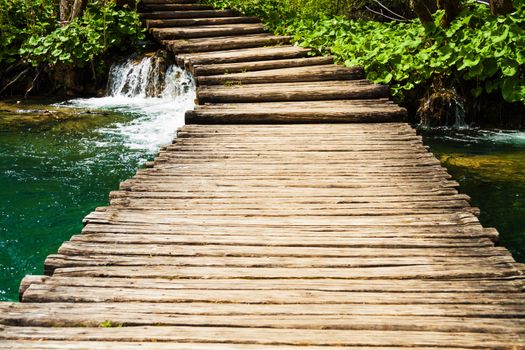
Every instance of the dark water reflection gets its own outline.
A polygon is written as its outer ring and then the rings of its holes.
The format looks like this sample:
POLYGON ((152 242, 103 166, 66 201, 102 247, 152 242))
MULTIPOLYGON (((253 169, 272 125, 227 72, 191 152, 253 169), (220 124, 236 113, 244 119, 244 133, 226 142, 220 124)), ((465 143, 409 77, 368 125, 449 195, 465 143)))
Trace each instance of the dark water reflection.
POLYGON ((455 131, 451 130, 436 130, 422 132, 425 142, 448 169, 451 174, 461 185, 460 190, 472 197, 472 205, 481 208, 480 220, 484 226, 497 228, 500 233, 500 245, 507 247, 518 261, 525 262, 525 132, 484 131, 474 130, 455 131))

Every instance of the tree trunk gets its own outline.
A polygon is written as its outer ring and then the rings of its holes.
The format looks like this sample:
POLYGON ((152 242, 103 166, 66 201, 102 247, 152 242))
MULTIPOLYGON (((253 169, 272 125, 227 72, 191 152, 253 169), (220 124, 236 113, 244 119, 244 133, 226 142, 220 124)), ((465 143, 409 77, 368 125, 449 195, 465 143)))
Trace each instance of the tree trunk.
POLYGON ((504 15, 508 14, 514 11, 512 0, 490 0, 490 7, 492 14, 497 16, 504 15))
POLYGON ((71 8, 70 17, 69 19, 70 21, 77 17, 81 16, 87 5, 87 0, 74 0, 73 4, 71 8))
POLYGON ((410 6, 412 10, 417 16, 420 20, 423 25, 425 26, 429 25, 433 23, 432 15, 430 11, 423 1, 421 0, 410 0, 410 6))
POLYGON ((72 4, 73 0, 60 0, 60 7, 59 5, 60 13, 60 21, 63 22, 67 22, 70 20, 72 4))
POLYGON ((450 25, 451 21, 455 19, 459 14, 461 9, 460 6, 459 1, 455 0, 437 0, 437 5, 439 9, 441 9, 445 10, 445 13, 441 21, 441 25, 445 27, 447 27, 450 25))

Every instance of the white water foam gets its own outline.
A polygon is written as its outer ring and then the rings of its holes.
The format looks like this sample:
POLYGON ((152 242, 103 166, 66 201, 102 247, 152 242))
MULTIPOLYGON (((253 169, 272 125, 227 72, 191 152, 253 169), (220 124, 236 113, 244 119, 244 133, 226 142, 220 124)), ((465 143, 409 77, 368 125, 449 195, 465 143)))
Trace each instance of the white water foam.
POLYGON ((117 124, 110 128, 105 128, 97 131, 122 138, 126 146, 132 149, 139 149, 154 153, 160 146, 171 142, 177 129, 184 124, 184 115, 187 110, 193 109, 196 92, 194 79, 191 75, 175 65, 171 65, 163 72, 156 61, 156 57, 152 56, 138 60, 132 57, 121 63, 113 65, 110 71, 110 76, 108 84, 108 96, 101 98, 75 99, 68 101, 67 106, 114 111, 135 116, 132 121, 117 124))

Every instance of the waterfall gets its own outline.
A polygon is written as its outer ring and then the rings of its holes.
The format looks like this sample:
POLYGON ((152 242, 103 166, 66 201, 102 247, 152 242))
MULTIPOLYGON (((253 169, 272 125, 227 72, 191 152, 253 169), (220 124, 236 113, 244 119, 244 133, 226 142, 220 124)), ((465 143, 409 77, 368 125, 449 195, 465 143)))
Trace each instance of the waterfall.
POLYGON ((195 87, 192 77, 180 68, 175 65, 170 65, 166 63, 166 58, 159 54, 155 54, 141 57, 132 56, 122 62, 113 64, 110 70, 109 75, 107 91, 107 95, 113 97, 146 98, 175 98, 186 93, 195 87))
POLYGON ((170 143, 173 138, 178 127, 184 125, 184 115, 186 111, 194 108, 194 102, 196 95, 196 90, 193 76, 179 67, 170 63, 165 52, 160 51, 156 53, 141 56, 133 55, 125 60, 114 64, 110 70, 107 88, 107 96, 101 98, 79 99, 69 101, 69 105, 75 107, 101 109, 122 113, 133 117, 132 121, 116 124, 115 127, 98 130, 124 139, 128 147, 138 149, 143 149, 153 152, 157 150, 160 145, 170 143))

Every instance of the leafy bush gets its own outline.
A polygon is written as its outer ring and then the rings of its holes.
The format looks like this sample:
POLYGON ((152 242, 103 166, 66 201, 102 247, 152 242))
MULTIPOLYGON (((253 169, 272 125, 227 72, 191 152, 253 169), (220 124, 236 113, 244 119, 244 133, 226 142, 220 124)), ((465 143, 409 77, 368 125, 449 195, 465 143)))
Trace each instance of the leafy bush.
POLYGON ((407 91, 429 83, 437 76, 449 76, 456 80, 465 81, 474 86, 470 92, 475 97, 484 92, 500 91, 505 100, 511 102, 520 101, 525 102, 525 4, 520 4, 514 13, 504 17, 493 17, 487 7, 469 0, 460 15, 447 29, 437 25, 444 13, 438 11, 435 15, 435 26, 425 29, 418 20, 401 23, 397 22, 384 23, 369 21, 351 20, 345 17, 333 16, 311 12, 307 15, 291 11, 290 0, 283 2, 272 0, 207 0, 212 4, 222 7, 232 7, 242 12, 262 16, 269 28, 280 34, 293 35, 299 45, 313 48, 324 54, 331 54, 346 65, 359 65, 364 66, 368 79, 378 83, 390 84, 394 95, 402 99, 407 91))
POLYGON ((59 62, 79 66, 83 66, 104 54, 112 47, 124 46, 144 38, 144 32, 137 12, 130 9, 118 9, 115 1, 94 0, 90 1, 82 16, 75 19, 63 26, 59 26, 57 4, 52 0, 0 0, 0 28, 1 32, 0 51, 0 63, 11 63, 19 59, 23 59, 34 65, 45 63, 55 64, 59 62))
POLYGON ((56 28, 57 9, 54 1, 44 0, 32 0, 31 2, 23 0, 0 0, 0 64, 10 64, 16 61, 19 57, 19 47, 32 35, 45 35, 56 28))
POLYGON ((117 9, 114 2, 101 3, 100 1, 91 2, 82 16, 74 19, 64 27, 59 27, 46 36, 32 35, 21 47, 20 54, 30 62, 34 64, 45 62, 54 64, 58 62, 81 65, 91 61, 97 56, 105 53, 109 48, 121 46, 131 40, 144 39, 144 34, 138 14, 134 11, 122 10, 117 9))

